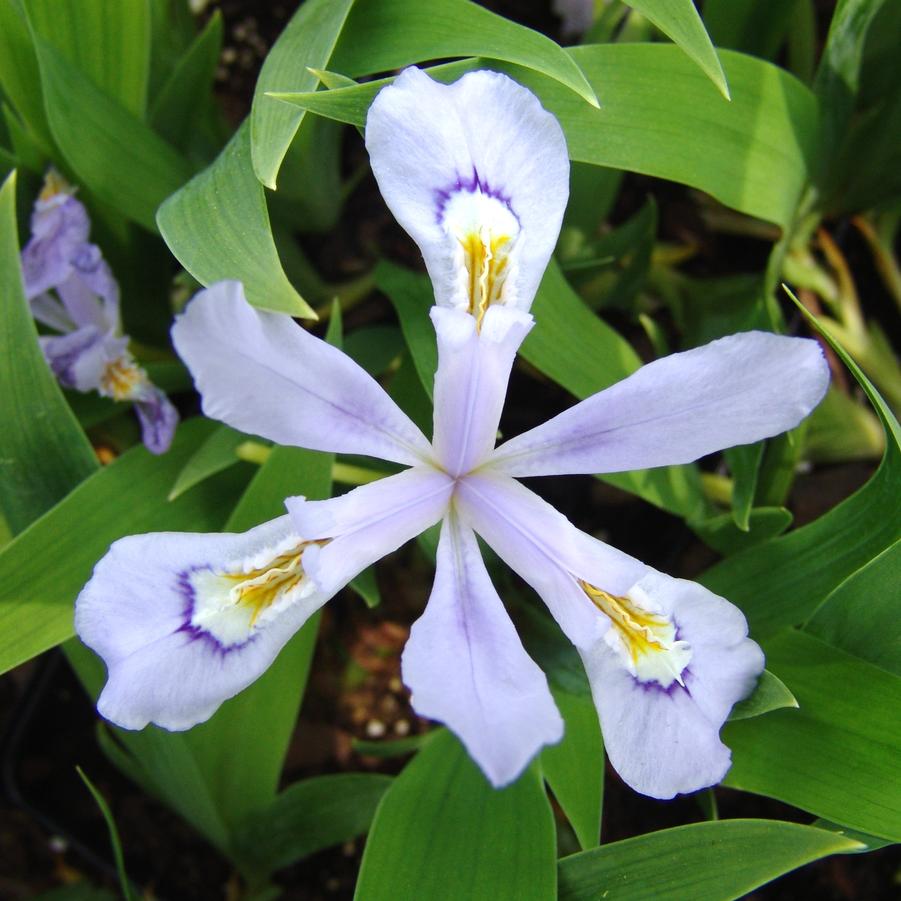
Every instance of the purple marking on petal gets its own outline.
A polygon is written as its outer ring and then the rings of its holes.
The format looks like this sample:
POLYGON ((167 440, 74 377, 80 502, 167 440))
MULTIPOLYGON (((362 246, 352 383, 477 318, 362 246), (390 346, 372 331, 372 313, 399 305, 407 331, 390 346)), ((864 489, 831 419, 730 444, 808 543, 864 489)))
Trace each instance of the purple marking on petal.
MULTIPOLYGON (((643 681, 636 676, 630 674, 630 676, 637 686, 642 689, 645 693, 654 693, 663 694, 671 698, 680 691, 691 697, 691 691, 687 685, 681 685, 676 679, 667 687, 662 686, 659 682, 655 680, 643 681)), ((680 674, 684 681, 689 677, 694 677, 690 670, 690 666, 686 666, 680 674)))
POLYGON ((487 179, 483 179, 474 166, 470 178, 465 178, 458 174, 455 180, 449 187, 435 190, 435 197, 437 205, 436 221, 439 225, 443 223, 446 207, 452 197, 456 194, 462 192, 473 193, 477 192, 495 199, 504 204, 520 225, 519 217, 514 209, 510 198, 502 189, 492 188, 487 179))
POLYGON ((149 384, 140 397, 135 399, 135 410, 141 425, 143 442, 150 452, 158 455, 166 452, 170 447, 179 419, 178 411, 161 390, 149 384))
POLYGON ((46 337, 41 342, 42 349, 46 360, 58 382, 64 387, 72 389, 76 387, 76 379, 74 371, 74 366, 86 352, 94 348, 104 337, 100 332, 92 329, 86 329, 79 337, 73 332, 71 336, 53 337, 46 337))
POLYGON ((176 579, 176 586, 179 593, 184 598, 185 604, 182 615, 184 620, 182 624, 174 633, 185 633, 190 637, 191 642, 202 641, 212 650, 224 658, 232 652, 243 649, 257 639, 257 634, 251 634, 245 641, 235 644, 226 646, 208 631, 196 625, 192 621, 194 615, 196 594, 190 580, 192 574, 199 571, 206 570, 213 572, 212 566, 207 565, 199 565, 178 573, 176 579))

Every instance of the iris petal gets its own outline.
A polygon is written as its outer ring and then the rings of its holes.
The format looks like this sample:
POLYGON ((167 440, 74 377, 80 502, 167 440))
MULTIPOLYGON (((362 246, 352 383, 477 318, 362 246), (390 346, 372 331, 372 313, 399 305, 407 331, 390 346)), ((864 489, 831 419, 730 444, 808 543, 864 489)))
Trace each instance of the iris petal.
POLYGON ((405 464, 415 464, 431 457, 428 442, 411 420, 393 402, 375 380, 344 353, 305 331, 286 315, 259 311, 248 305, 239 282, 220 282, 199 293, 176 321, 172 333, 176 348, 191 370, 207 415, 243 431, 260 435, 279 443, 317 450, 373 456, 405 464))
POLYGON ((470 72, 451 85, 440 85, 419 69, 408 68, 376 97, 367 116, 366 141, 374 173, 388 206, 422 251, 440 305, 470 309, 468 277, 477 274, 506 279, 503 289, 504 303, 528 310, 557 239, 569 191, 569 161, 563 133, 555 118, 542 108, 535 95, 503 74, 485 71, 470 72), (490 260, 465 261, 469 251, 508 254, 508 273, 488 273, 490 260))
POLYGON ((708 453, 774 436, 796 426, 820 402, 829 384, 829 369, 816 341, 752 331, 722 338, 702 347, 656 360, 617 384, 590 397, 539 426, 506 442, 495 451, 491 464, 511 476, 607 473, 691 462, 708 453))
POLYGON ((514 781, 542 746, 560 741, 564 727, 548 687, 545 675, 526 653, 488 575, 473 532, 451 515, 444 522, 438 549, 436 577, 427 608, 413 627, 402 657, 402 677, 412 692, 412 705, 419 714, 444 722, 459 736, 492 785, 499 787, 514 781))

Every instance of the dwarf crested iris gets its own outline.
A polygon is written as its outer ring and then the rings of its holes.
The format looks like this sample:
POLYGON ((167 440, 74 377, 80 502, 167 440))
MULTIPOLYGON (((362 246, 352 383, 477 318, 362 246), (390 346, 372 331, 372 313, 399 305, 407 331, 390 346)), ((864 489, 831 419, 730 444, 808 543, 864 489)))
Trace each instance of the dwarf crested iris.
POLYGON ((534 323, 528 311, 556 241, 568 195, 569 158, 560 126, 531 93, 503 75, 479 70, 446 87, 409 68, 377 96, 367 116, 366 143, 379 187, 393 213, 420 246, 437 301, 431 312, 439 351, 432 443, 353 360, 281 315, 252 309, 237 282, 221 282, 198 294, 172 329, 176 348, 192 372, 208 416, 282 444, 393 460, 406 470, 328 501, 287 498, 287 515, 240 535, 150 534, 121 539, 103 557, 76 605, 78 635, 108 664, 108 681, 98 703, 101 714, 129 729, 151 723, 182 730, 209 717, 221 703, 255 680, 307 618, 365 567, 438 522, 442 522, 433 592, 403 651, 402 673, 416 711, 453 729, 495 787, 514 781, 541 746, 559 741, 564 729, 544 675, 524 648, 482 561, 476 533, 539 594, 583 659, 612 764, 635 790, 663 799, 722 780, 731 759, 718 734, 733 705, 752 690, 765 662, 740 610, 696 583, 669 577, 576 529, 564 516, 518 481, 517 477, 619 471, 686 462, 729 446, 754 442, 793 427, 818 404, 827 387, 828 369, 816 342, 752 331, 658 360, 547 422, 495 447, 499 419, 517 350, 534 323))
POLYGON ((82 392, 95 391, 116 401, 132 401, 140 422, 144 444, 152 453, 164 453, 170 446, 179 415, 164 393, 152 383, 128 350, 129 339, 122 331, 119 308, 119 287, 97 245, 89 243, 90 223, 86 209, 76 198, 73 190, 54 169, 49 171, 31 217, 31 238, 23 249, 21 261, 24 285, 34 318, 60 334, 40 337, 43 354, 60 384, 82 392))

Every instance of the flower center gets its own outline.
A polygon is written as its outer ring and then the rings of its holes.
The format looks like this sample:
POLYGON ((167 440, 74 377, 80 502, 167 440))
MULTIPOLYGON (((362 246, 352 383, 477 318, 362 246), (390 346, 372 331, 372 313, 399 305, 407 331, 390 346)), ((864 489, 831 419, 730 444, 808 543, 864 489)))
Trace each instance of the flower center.
POLYGON ((664 689, 676 682, 683 686, 682 673, 692 657, 690 644, 676 638, 676 627, 671 617, 653 610, 653 601, 636 585, 624 596, 614 596, 580 579, 579 585, 595 606, 608 617, 613 627, 605 637, 609 645, 618 652, 633 674, 644 682, 657 681, 664 689))
POLYGON ((311 593, 315 587, 307 577, 301 564, 304 551, 311 545, 321 546, 329 542, 323 541, 295 541, 280 549, 273 549, 267 553, 217 570, 200 569, 187 574, 187 580, 193 595, 193 608, 190 625, 206 631, 226 647, 245 642, 261 626, 294 601, 311 593))
POLYGON ((444 209, 443 222, 448 233, 458 244, 462 300, 468 312, 475 317, 479 326, 489 306, 512 301, 509 278, 515 260, 514 251, 520 231, 519 222, 507 204, 496 196, 485 193, 477 185, 473 190, 462 189, 450 196, 444 209))
POLYGON ((147 376, 143 369, 139 367, 130 354, 125 353, 107 363, 100 379, 100 393, 117 401, 122 401, 132 398, 140 386, 146 382, 147 376))

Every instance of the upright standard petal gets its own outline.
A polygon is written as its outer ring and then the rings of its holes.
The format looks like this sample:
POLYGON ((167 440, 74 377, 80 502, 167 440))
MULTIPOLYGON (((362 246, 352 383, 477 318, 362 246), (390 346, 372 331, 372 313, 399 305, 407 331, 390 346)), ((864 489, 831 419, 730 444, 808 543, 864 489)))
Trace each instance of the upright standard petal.
POLYGON ((434 430, 433 447, 437 458, 448 473, 457 476, 467 472, 484 460, 494 447, 510 373, 518 349, 534 322, 529 314, 501 307, 492 307, 487 311, 479 333, 475 317, 461 310, 436 307, 430 312, 438 338, 439 364, 435 379, 434 398, 434 430))
POLYGON ((569 162, 564 136, 555 118, 543 108, 533 94, 504 75, 486 71, 470 72, 451 85, 440 85, 419 69, 409 68, 378 94, 369 110, 366 126, 366 144, 379 188, 394 215, 420 247, 433 283, 437 304, 468 311, 480 322, 489 305, 502 304, 528 311, 557 239, 569 189, 569 162))
POLYGON ((90 230, 90 222, 84 206, 69 193, 68 185, 65 190, 61 189, 55 193, 46 187, 37 201, 31 221, 31 238, 22 250, 22 270, 26 296, 30 298, 54 288, 70 276, 72 269, 72 259, 76 251, 87 241, 90 230))
POLYGON ((551 420, 501 445, 494 453, 491 465, 512 476, 615 472, 690 462, 715 451, 764 439, 793 428, 818 405, 828 387, 829 369, 816 341, 758 332, 748 332, 715 340, 708 345, 653 361, 619 383, 584 400, 551 420))
POLYGON ((543 745, 556 743, 563 735, 563 724, 549 690, 545 675, 526 653, 486 570, 473 532, 451 515, 444 520, 438 549, 436 577, 427 608, 413 627, 402 657, 402 679, 412 691, 411 703, 418 714, 443 722, 457 734, 494 787, 500 787, 514 781, 543 745))
POLYGON ((296 532, 303 538, 320 542, 320 546, 310 553, 306 562, 310 575, 330 595, 337 591, 367 566, 396 549, 439 521, 446 514, 455 483, 445 473, 430 467, 415 467, 403 472, 354 489, 346 494, 329 500, 309 501, 302 497, 288 498, 285 502, 296 532))
POLYGON ((287 315, 258 311, 248 304, 239 282, 220 282, 199 293, 176 321, 172 333, 176 349, 191 370, 202 398, 204 414, 246 432, 257 434, 279 443, 319 450, 373 456, 405 464, 417 464, 431 458, 428 441, 371 376, 339 350, 306 332, 287 315))
POLYGON ((303 541, 291 528, 289 517, 284 516, 242 534, 157 533, 127 537, 113 544, 76 601, 75 626, 80 639, 106 662, 109 677, 98 702, 99 713, 124 728, 139 729, 151 722, 171 730, 184 730, 210 717, 220 705, 259 677, 298 628, 327 598, 305 571, 305 557, 314 543, 303 541))

